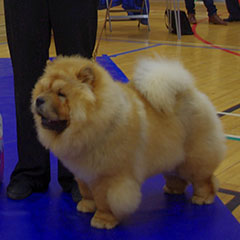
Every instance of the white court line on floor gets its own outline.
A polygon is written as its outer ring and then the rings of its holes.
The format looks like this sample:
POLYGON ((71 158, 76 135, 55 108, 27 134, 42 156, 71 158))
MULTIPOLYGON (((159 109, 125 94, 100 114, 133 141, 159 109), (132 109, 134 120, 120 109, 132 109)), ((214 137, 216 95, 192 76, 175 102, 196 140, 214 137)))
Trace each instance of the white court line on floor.
POLYGON ((223 112, 216 112, 219 114, 227 115, 231 116, 240 117, 240 114, 233 113, 223 112))

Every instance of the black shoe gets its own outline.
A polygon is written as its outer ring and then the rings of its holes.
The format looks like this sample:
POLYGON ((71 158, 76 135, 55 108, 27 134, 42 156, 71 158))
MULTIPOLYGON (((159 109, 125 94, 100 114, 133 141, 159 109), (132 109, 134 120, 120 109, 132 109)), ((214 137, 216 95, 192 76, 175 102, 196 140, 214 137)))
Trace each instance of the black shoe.
POLYGON ((81 199, 81 195, 78 187, 78 184, 74 181, 71 191, 72 198, 74 202, 78 203, 81 199))
POLYGON ((232 17, 231 15, 227 18, 222 20, 226 21, 224 22, 229 22, 240 21, 240 17, 238 18, 232 17))
POLYGON ((42 192, 46 191, 48 187, 47 186, 43 186, 37 183, 36 184, 32 182, 29 180, 12 180, 9 184, 7 188, 7 195, 10 199, 17 200, 21 200, 26 198, 32 194, 34 192, 42 192))

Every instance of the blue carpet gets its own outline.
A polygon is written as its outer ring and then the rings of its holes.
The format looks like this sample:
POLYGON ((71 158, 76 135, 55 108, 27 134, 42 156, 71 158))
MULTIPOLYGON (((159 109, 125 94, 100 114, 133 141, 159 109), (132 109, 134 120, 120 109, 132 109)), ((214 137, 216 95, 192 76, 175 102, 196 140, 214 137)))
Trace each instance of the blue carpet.
MULTIPOLYGON (((54 156, 51 156, 52 160, 52 178, 49 189, 46 193, 35 193, 26 199, 19 201, 15 201, 11 200, 6 197, 6 187, 8 183, 10 174, 17 161, 16 138, 15 118, 13 84, 11 64, 9 59, 0 59, 0 112, 3 116, 4 136, 5 160, 4 180, 0 187, 0 240, 10 240, 14 239, 23 240, 64 239, 119 240, 126 239, 137 240, 141 239, 154 240, 158 239, 167 240, 235 240, 240 239, 240 225, 230 212, 217 197, 215 204, 207 206, 197 206, 190 203, 192 188, 190 187, 185 195, 177 196, 172 196, 164 194, 162 189, 164 182, 161 175, 153 177, 145 182, 142 189, 143 197, 141 205, 137 212, 123 221, 119 226, 112 230, 99 230, 90 227, 90 220, 93 214, 84 214, 76 211, 76 205, 72 200, 70 194, 63 193, 56 180, 56 160, 54 156)), ((105 67, 115 79, 123 82, 127 82, 127 78, 108 56, 104 56, 97 59, 99 63, 105 67)))

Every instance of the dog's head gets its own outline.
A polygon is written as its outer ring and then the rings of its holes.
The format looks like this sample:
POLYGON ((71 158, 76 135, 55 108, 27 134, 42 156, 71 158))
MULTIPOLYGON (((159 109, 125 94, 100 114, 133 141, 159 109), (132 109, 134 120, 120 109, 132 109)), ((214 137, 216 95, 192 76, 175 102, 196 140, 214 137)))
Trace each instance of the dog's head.
POLYGON ((62 133, 68 126, 74 122, 78 122, 79 125, 86 120, 88 113, 95 106, 96 96, 94 92, 98 73, 98 66, 90 60, 75 56, 77 57, 59 57, 52 62, 48 62, 43 75, 39 79, 34 88, 32 94, 32 110, 37 127, 38 128, 42 128, 58 134, 62 133))

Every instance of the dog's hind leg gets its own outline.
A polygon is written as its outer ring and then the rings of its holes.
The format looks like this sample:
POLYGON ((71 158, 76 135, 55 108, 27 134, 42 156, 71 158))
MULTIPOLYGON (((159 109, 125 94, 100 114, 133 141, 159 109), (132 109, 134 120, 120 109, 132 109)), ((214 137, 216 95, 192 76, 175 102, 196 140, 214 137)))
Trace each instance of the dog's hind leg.
POLYGON ((213 203, 218 189, 218 183, 217 179, 213 176, 211 176, 206 179, 202 180, 193 180, 193 185, 194 193, 192 199, 192 203, 200 205, 205 204, 209 204, 213 203))
POLYGON ((78 179, 76 179, 76 180, 78 184, 79 190, 82 197, 82 198, 77 205, 77 210, 81 212, 87 213, 88 212, 95 212, 96 208, 96 205, 91 192, 87 185, 82 181, 78 179))
POLYGON ((214 162, 214 160, 211 161, 211 160, 210 156, 208 159, 206 155, 202 155, 206 157, 204 158, 200 157, 192 158, 188 158, 178 169, 178 174, 188 180, 193 186, 193 192, 192 203, 201 205, 204 204, 209 204, 213 203, 218 189, 218 183, 217 179, 213 176, 213 174, 217 166, 218 162, 214 162), (207 160, 204 159, 206 158, 207 160))
POLYGON ((188 184, 189 183, 185 180, 181 178, 176 175, 174 175, 166 174, 165 176, 164 174, 165 181, 166 179, 166 185, 165 183, 164 189, 165 193, 172 194, 183 194, 185 191, 186 187, 188 184))

